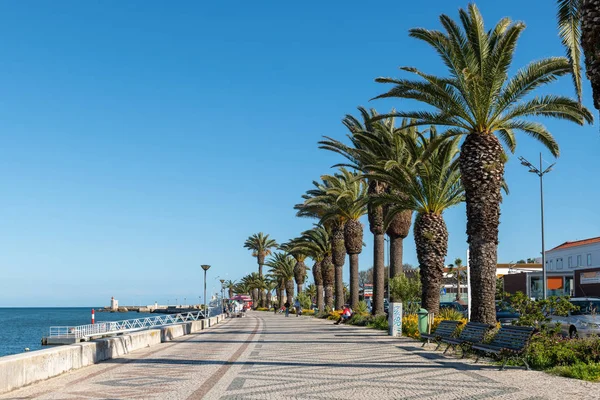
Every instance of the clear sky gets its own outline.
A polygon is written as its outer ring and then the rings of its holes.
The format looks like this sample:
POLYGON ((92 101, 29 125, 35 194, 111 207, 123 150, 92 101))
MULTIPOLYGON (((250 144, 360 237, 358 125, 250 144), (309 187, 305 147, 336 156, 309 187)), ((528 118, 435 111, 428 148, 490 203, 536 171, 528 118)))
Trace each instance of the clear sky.
MULTIPOLYGON (((123 304, 198 300, 202 285, 201 264, 210 263, 208 290, 220 286, 215 278, 236 279, 256 269, 256 262, 242 246, 247 236, 262 230, 282 242, 311 227, 312 221, 296 218, 292 208, 305 190, 340 158, 316 148, 322 134, 342 139, 347 132, 339 120, 362 104, 382 111, 414 105, 397 101, 368 101, 388 88, 373 81, 376 76, 400 76, 397 66, 410 65, 438 75, 445 72, 432 49, 406 35, 411 27, 439 28, 438 15, 444 12, 457 19, 457 8, 467 6, 466 0, 433 0, 426 3, 398 1, 227 2, 91 1, 0 2, 0 306, 31 306, 106 305, 113 294, 123 304)), ((547 124, 558 140, 563 154, 545 181, 548 248, 566 241, 600 235, 600 217, 597 210, 600 139, 598 125, 583 127, 551 120, 547 124)), ((507 262, 540 255, 539 181, 517 162, 518 154, 534 161, 543 147, 521 134, 517 151, 505 169, 511 192, 502 205, 499 262, 507 262)), ((556 33, 554 1, 479 1, 488 28, 504 15, 528 23, 517 50, 514 69, 533 59, 564 54, 556 33)), ((449 261, 466 254, 464 204, 445 213, 450 234, 449 261)), ((371 239, 365 223, 366 247, 360 259, 362 270, 372 265, 371 239)), ((568 76, 548 89, 555 93, 574 93, 568 76)), ((405 262, 417 264, 412 234, 405 243, 405 262)), ((589 82, 585 81, 585 104, 592 106, 589 82)), ((550 154, 543 151, 545 161, 554 162, 550 154)))

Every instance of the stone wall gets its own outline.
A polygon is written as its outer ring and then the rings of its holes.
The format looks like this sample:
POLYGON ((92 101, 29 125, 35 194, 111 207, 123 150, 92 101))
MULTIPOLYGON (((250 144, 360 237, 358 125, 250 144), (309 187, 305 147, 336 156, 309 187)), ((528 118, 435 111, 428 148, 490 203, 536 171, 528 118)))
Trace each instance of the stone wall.
POLYGON ((54 347, 25 353, 0 357, 0 394, 58 375, 68 371, 77 369, 106 360, 116 358, 140 349, 152 346, 192 333, 200 331, 216 324, 225 318, 220 316, 204 320, 190 322, 161 328, 129 333, 129 334, 74 344, 54 347))

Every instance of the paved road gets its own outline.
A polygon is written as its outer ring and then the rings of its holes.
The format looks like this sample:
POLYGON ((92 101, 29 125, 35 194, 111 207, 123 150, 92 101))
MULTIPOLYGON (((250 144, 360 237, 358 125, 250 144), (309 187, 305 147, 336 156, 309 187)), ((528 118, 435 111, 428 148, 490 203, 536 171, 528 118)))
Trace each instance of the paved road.
POLYGON ((419 344, 409 339, 391 339, 377 331, 349 326, 335 326, 330 322, 307 317, 295 318, 261 312, 250 312, 247 318, 229 320, 215 328, 136 352, 121 359, 108 361, 63 375, 4 395, 0 399, 260 399, 388 399, 600 399, 600 385, 551 376, 540 372, 526 372, 522 368, 501 372, 491 365, 473 365, 473 360, 462 361, 421 348, 419 344))

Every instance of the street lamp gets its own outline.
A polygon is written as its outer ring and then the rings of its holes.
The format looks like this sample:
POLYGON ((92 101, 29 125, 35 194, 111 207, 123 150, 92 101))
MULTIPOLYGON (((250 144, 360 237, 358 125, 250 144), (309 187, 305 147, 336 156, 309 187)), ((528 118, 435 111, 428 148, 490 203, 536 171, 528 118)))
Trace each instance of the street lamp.
POLYGON ((206 279, 207 271, 210 267, 210 265, 201 265, 201 267, 204 271, 204 315, 206 319, 206 312, 207 308, 206 303, 206 279))
POLYGON ((220 279, 221 285, 221 308, 220 312, 223 312, 223 308, 225 307, 224 296, 224 284, 225 280, 224 279, 220 279))
POLYGON ((546 260, 545 253, 544 230, 544 215, 543 180, 543 176, 551 171, 555 163, 552 164, 548 167, 544 171, 542 161, 542 155, 540 152, 540 165, 539 169, 537 168, 523 157, 518 157, 522 165, 529 168, 529 172, 533 173, 539 176, 540 180, 540 188, 541 210, 541 233, 542 255, 543 288, 543 299, 545 300, 547 297, 547 281, 546 260))

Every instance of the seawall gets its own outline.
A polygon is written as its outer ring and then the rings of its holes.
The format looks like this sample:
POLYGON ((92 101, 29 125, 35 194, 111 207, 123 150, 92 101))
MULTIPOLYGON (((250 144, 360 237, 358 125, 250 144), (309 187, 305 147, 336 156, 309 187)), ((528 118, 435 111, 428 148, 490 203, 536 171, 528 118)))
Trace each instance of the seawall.
POLYGON ((215 325, 224 320, 224 316, 220 315, 208 319, 167 326, 157 329, 139 331, 117 336, 85 342, 55 347, 24 353, 0 357, 0 394, 77 369, 106 360, 116 358, 140 349, 153 346, 185 335, 203 330, 215 325))

